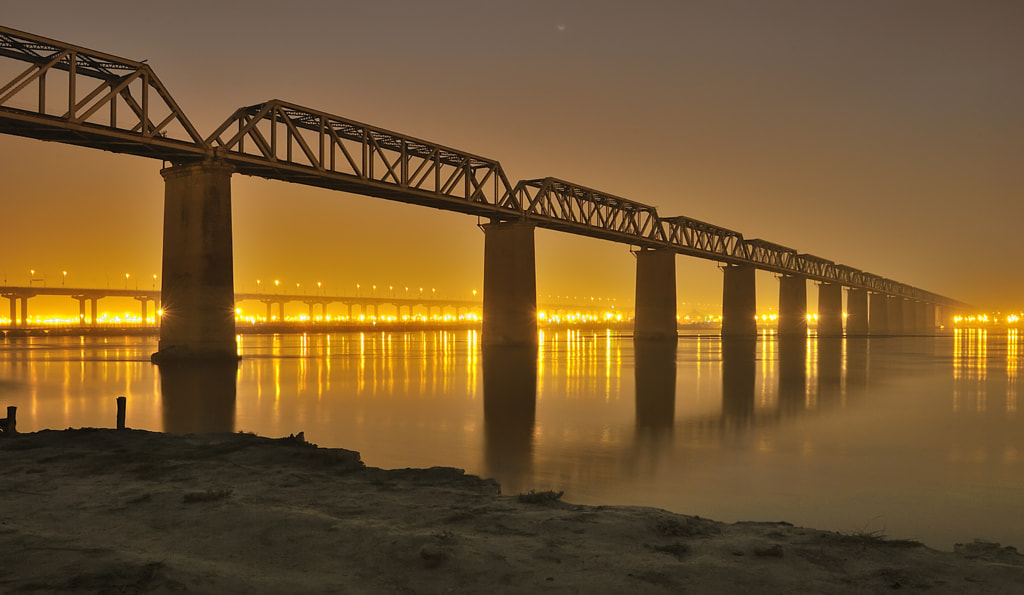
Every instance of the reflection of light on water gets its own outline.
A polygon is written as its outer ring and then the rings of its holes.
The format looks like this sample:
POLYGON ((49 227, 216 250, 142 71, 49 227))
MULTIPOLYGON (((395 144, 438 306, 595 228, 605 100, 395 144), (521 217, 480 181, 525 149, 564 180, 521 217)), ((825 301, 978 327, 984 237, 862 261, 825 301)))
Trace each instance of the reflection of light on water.
POLYGON ((1007 398, 1006 409, 1008 413, 1015 413, 1017 402, 1017 387, 1018 371, 1020 366, 1019 351, 1019 345, 1021 338, 1017 329, 1008 330, 1007 350, 1007 398))
POLYGON ((808 410, 817 408, 818 402, 818 341, 808 338, 806 342, 805 375, 805 406, 808 410))
POLYGON ((987 353, 987 329, 958 329, 954 331, 953 373, 954 377, 953 396, 953 410, 957 411, 973 409, 983 413, 986 409, 987 353))
POLYGON ((763 330, 761 334, 761 382, 759 406, 764 409, 775 409, 778 404, 778 369, 779 359, 777 339, 773 330, 763 330))

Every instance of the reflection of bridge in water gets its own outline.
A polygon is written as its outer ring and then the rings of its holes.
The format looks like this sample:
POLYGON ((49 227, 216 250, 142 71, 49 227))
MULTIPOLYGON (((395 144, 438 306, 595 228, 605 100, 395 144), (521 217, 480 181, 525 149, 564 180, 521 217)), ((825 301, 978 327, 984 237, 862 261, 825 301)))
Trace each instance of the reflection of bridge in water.
POLYGON ((484 226, 483 343, 501 345, 537 345, 537 310, 534 233, 536 227, 621 243, 636 248, 635 338, 676 340, 676 254, 712 260, 724 265, 722 335, 755 338, 755 269, 779 273, 779 334, 805 335, 807 280, 819 282, 819 334, 843 335, 843 291, 846 287, 846 334, 929 333, 963 303, 871 273, 684 216, 662 217, 654 207, 551 177, 510 182, 499 161, 275 99, 237 110, 207 138, 197 131, 149 65, 0 26, 0 57, 12 61, 13 78, 0 81, 0 133, 90 147, 171 162, 162 172, 165 182, 162 274, 163 310, 158 359, 236 358, 230 179, 235 173, 365 195, 487 218, 484 226))
MULTIPOLYGON (((717 383, 718 406, 704 411, 689 408, 695 395, 678 382, 680 347, 643 341, 633 344, 634 456, 642 457, 644 452, 666 448, 673 443, 743 443, 750 434, 807 415, 817 415, 850 407, 887 383, 886 363, 891 356, 931 344, 930 338, 827 338, 796 341, 767 334, 755 341, 702 337, 701 359, 711 366, 717 383)), ((531 476, 538 437, 538 397, 544 372, 539 365, 551 366, 564 355, 563 365, 576 365, 581 377, 580 394, 564 394, 570 404, 583 397, 602 398, 602 394, 592 390, 590 364, 601 370, 612 363, 599 356, 591 364, 581 363, 567 351, 540 357, 530 347, 486 346, 476 348, 473 338, 467 340, 468 393, 475 393, 477 364, 483 398, 484 462, 489 472, 501 477, 510 487, 531 476)), ((159 370, 166 432, 233 431, 236 363, 162 366, 159 370)), ((364 371, 361 357, 333 359, 316 349, 299 353, 299 359, 326 357, 334 362, 328 373, 367 375, 367 383, 378 377, 408 384, 407 374, 398 374, 387 365, 407 365, 410 359, 401 352, 392 352, 392 364, 377 361, 364 371)), ((441 368, 420 377, 443 383, 463 381, 441 368)), ((377 400, 396 388, 389 386, 372 388, 364 387, 377 400)), ((587 474, 588 466, 606 463, 581 461, 573 473, 587 474)), ((441 333, 432 340, 454 343, 455 333, 441 333)), ((438 365, 450 365, 450 357, 439 353, 438 365)), ((595 334, 590 344, 604 343, 605 337, 595 334)), ((437 389, 443 393, 451 389, 445 383, 437 389)), ((390 340, 379 335, 377 339, 390 346, 390 340)), ((382 344, 374 349, 392 350, 382 344)), ((395 343, 407 341, 398 335, 395 343)))

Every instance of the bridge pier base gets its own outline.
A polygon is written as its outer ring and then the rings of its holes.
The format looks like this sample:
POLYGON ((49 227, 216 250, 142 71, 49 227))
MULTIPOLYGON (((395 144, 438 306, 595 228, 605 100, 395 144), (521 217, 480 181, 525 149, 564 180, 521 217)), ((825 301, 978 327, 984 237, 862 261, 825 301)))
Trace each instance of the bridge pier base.
POLYGON ((818 308, 817 333, 818 337, 841 337, 843 333, 842 300, 842 285, 834 283, 821 283, 818 287, 818 308))
POLYGON ((538 340, 534 229, 534 224, 521 222, 493 222, 483 226, 485 237, 483 295, 483 317, 481 341, 483 345, 536 345, 538 340))
POLYGON ((163 310, 158 351, 152 357, 154 362, 178 360, 211 360, 238 359, 235 328, 230 180, 233 170, 222 163, 207 161, 200 163, 172 166, 161 171, 165 181, 162 275, 162 294, 163 310))
POLYGON ((849 288, 847 295, 847 309, 846 332, 846 336, 863 336, 868 334, 869 328, 868 305, 868 290, 859 288, 849 288))
POLYGON ((792 275, 783 275, 778 278, 780 282, 779 297, 779 313, 777 330, 780 336, 807 336, 807 311, 806 278, 792 275))
POLYGON ((757 337, 756 316, 756 295, 755 272, 754 265, 726 265, 723 269, 724 276, 723 291, 723 306, 721 336, 726 337, 742 337, 753 338, 757 337))
POLYGON ((888 297, 883 293, 870 293, 870 300, 869 325, 869 333, 872 335, 887 335, 890 331, 888 297))
POLYGON ((651 341, 677 341, 675 253, 669 250, 657 249, 642 249, 635 253, 636 261, 635 311, 634 318, 634 340, 651 341))

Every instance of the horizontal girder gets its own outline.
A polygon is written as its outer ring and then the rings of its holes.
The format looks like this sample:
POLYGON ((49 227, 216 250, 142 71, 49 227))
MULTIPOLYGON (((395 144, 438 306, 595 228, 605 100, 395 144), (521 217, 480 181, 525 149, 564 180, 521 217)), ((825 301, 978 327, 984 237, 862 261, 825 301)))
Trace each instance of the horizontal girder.
POLYGON ((498 161, 279 100, 238 109, 207 139, 200 136, 148 65, 0 26, 0 56, 27 65, 9 80, 0 79, 0 133, 85 146, 181 163, 209 159, 222 160, 243 174, 366 195, 501 220, 527 220, 546 228, 648 248, 660 248, 728 264, 749 264, 763 270, 944 305, 965 306, 960 302, 761 239, 745 239, 740 233, 686 217, 660 217, 654 207, 553 178, 525 180, 512 186, 498 161))

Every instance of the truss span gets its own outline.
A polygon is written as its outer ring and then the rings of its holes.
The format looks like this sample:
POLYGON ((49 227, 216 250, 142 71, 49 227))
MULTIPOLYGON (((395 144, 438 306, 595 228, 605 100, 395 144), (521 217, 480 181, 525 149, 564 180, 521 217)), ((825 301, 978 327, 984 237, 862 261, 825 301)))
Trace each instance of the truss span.
POLYGON ((203 139, 148 65, 0 26, 0 55, 24 66, 7 79, 0 81, 0 132, 43 140, 60 142, 172 161, 201 158, 206 152, 203 139))
POLYGON ((278 100, 239 109, 206 140, 217 157, 233 165, 240 173, 368 195, 476 215, 502 219, 519 217, 520 207, 514 200, 510 184, 499 162, 427 141, 278 100))

